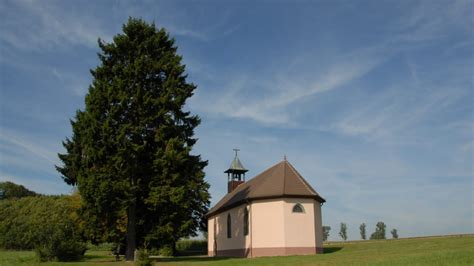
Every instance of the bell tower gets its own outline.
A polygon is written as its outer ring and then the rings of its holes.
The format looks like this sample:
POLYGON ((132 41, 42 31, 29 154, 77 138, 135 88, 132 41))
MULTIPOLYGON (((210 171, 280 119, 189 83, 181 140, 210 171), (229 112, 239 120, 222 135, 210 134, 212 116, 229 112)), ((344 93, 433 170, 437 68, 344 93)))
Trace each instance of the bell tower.
POLYGON ((235 152, 235 156, 229 168, 224 173, 228 173, 228 193, 232 192, 236 187, 245 182, 245 174, 248 170, 244 168, 238 157, 238 153, 239 149, 233 149, 235 152))

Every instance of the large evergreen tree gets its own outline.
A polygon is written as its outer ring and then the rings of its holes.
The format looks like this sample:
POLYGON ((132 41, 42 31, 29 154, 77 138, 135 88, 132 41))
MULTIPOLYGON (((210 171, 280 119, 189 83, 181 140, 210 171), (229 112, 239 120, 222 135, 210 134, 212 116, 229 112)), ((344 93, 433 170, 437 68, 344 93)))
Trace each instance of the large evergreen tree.
POLYGON ((76 185, 84 201, 83 214, 87 219, 91 240, 104 241, 126 242, 126 259, 131 260, 137 245, 173 245, 180 237, 196 235, 197 231, 205 226, 203 216, 207 211, 209 204, 208 184, 204 180, 203 168, 208 164, 197 155, 192 155, 191 150, 196 141, 193 137, 195 127, 201 122, 198 117, 183 110, 186 100, 193 95, 196 86, 186 81, 185 69, 173 40, 164 29, 157 29, 154 24, 148 24, 142 20, 130 18, 123 28, 123 34, 116 35, 111 43, 98 42, 101 50, 99 54, 100 65, 92 71, 93 80, 85 100, 85 110, 77 112, 72 124, 73 136, 62 143, 68 152, 59 155, 64 165, 57 167, 66 183, 76 185))

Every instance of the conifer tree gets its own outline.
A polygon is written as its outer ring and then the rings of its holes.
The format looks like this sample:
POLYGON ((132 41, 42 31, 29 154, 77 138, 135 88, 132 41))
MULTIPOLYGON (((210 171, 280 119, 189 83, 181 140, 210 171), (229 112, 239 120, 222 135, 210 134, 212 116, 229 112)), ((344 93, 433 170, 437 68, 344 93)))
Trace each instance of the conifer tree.
POLYGON ((192 148, 195 143, 194 130, 200 123, 199 117, 183 110, 186 100, 193 95, 196 86, 186 81, 185 67, 181 62, 174 41, 163 28, 159 29, 139 19, 130 18, 123 28, 123 33, 116 35, 109 44, 99 40, 99 64, 92 72, 93 80, 85 100, 85 110, 78 110, 72 124, 73 134, 63 142, 66 154, 58 154, 63 164, 57 168, 66 183, 77 187, 84 201, 83 214, 88 223, 90 239, 96 242, 111 241, 126 244, 126 260, 133 260, 135 248, 142 245, 165 245, 173 247, 178 238, 196 235, 198 230, 206 226, 202 216, 208 211, 209 201, 208 185, 204 180, 203 168, 208 164, 197 155, 192 155, 192 148))

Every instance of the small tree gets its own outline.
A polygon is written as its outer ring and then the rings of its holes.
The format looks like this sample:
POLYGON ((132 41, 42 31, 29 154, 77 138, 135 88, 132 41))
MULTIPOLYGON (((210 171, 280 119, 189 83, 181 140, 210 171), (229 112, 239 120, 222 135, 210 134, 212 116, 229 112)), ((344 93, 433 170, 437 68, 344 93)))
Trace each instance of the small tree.
POLYGON ((341 223, 340 226, 340 230, 339 234, 344 241, 348 240, 347 239, 347 225, 345 223, 341 223))
POLYGON ((331 227, 329 226, 323 226, 323 241, 327 241, 328 237, 329 237, 329 233, 331 229, 331 227))
POLYGON ((360 231, 361 239, 366 240, 366 224, 364 223, 363 222, 360 226, 360 231))
POLYGON ((377 223, 376 226, 375 232, 371 235, 370 239, 386 239, 386 225, 382 222, 381 221, 377 223))
POLYGON ((391 234, 392 234, 392 238, 394 239, 398 239, 398 234, 397 229, 393 228, 395 229, 392 229, 391 234))

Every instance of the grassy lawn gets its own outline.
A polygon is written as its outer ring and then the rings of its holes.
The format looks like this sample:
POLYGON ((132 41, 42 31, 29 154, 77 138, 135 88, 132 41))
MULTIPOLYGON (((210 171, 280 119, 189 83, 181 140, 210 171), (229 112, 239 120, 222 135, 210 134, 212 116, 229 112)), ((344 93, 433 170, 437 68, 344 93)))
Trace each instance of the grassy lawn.
MULTIPOLYGON (((325 254, 303 256, 273 257, 249 259, 231 258, 184 257, 156 259, 156 265, 368 265, 474 265, 474 235, 438 237, 424 238, 416 238, 393 240, 341 242, 333 242, 325 245, 325 254)), ((84 261, 71 263, 41 263, 41 265, 131 265, 133 263, 115 262, 114 258, 106 251, 87 251, 84 261)), ((37 265, 34 252, 28 251, 0 251, 0 265, 37 265)))

